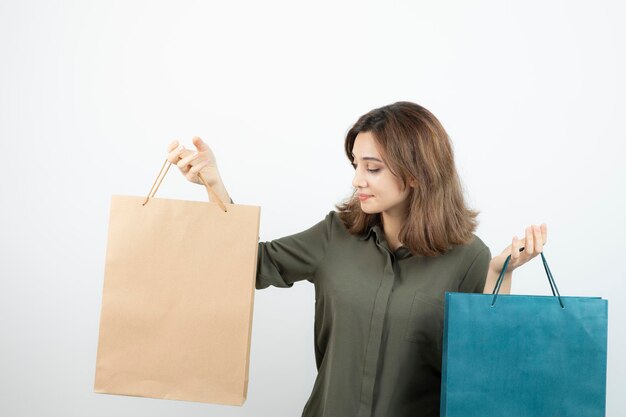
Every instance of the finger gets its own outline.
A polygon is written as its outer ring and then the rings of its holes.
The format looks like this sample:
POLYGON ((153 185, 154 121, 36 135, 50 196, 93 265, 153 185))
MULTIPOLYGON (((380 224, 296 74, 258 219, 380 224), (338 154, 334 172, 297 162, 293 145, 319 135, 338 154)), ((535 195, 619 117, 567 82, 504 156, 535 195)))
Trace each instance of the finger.
POLYGON ((511 261, 516 261, 520 256, 520 252, 519 250, 521 246, 521 242, 515 235, 512 240, 512 248, 511 261))
POLYGON ((189 173, 194 175, 205 167, 209 164, 209 161, 208 160, 204 160, 200 162, 192 167, 189 171, 189 173))
POLYGON ((547 224, 545 223, 544 222, 541 226, 542 245, 545 245, 547 242, 547 224))
POLYGON ((190 165, 192 161, 196 159, 199 155, 198 153, 194 152, 192 152, 192 153, 184 157, 177 162, 177 166, 182 169, 183 168, 188 165, 190 165))
POLYGON ((179 155, 179 160, 196 154, 198 153, 194 151, 189 149, 183 149, 181 153, 179 155))
POLYGON ((209 148, 208 145, 204 142, 203 142, 201 138, 197 136, 196 136, 192 139, 192 143, 195 145, 199 152, 205 151, 210 149, 209 148))
POLYGON ((187 150, 181 145, 179 145, 179 147, 175 149, 168 154, 168 161, 173 164, 176 164, 180 159, 180 155, 187 150))
POLYGON ((532 227, 526 227, 525 232, 525 242, 524 246, 525 248, 524 250, 528 256, 532 256, 535 252, 534 251, 534 244, 533 240, 532 227))
POLYGON ((173 140, 168 146, 168 152, 170 152, 179 146, 178 140, 173 140))
POLYGON ((535 253, 541 253, 543 249, 543 245, 541 235, 541 231, 539 226, 535 225, 533 225, 533 234, 535 245, 535 253))

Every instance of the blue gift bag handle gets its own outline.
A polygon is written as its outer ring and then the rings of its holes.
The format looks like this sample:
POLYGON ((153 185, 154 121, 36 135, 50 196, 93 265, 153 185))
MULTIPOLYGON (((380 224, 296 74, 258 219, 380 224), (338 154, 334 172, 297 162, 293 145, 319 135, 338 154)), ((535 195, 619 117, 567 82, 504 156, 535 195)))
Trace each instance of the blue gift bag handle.
MULTIPOLYGON (((559 292, 549 267, 546 260, 543 252, 540 253, 546 274, 547 274, 553 296, 557 297, 560 304, 562 308, 565 308, 559 292)), ((511 258, 511 255, 509 255, 506 260, 504 264, 493 291, 492 290, 493 297, 491 305, 492 307, 494 306, 501 287, 508 264, 511 258)), ((525 249, 522 247, 519 251, 523 251, 525 249)))

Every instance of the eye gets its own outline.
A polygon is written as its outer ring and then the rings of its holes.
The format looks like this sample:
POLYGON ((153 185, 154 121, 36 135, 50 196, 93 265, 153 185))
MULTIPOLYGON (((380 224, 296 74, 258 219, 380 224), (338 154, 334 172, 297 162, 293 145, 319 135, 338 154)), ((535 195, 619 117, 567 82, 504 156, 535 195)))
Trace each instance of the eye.
MULTIPOLYGON (((380 169, 380 168, 376 169, 368 169, 366 170, 371 173, 375 173, 381 170, 380 169)), ((357 165, 353 163, 352 163, 351 164, 356 171, 357 165)))

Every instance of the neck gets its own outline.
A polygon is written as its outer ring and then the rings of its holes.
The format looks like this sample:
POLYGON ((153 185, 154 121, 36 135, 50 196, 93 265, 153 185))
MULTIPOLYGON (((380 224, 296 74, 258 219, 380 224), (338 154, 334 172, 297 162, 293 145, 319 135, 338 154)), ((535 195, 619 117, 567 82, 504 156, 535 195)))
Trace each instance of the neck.
POLYGON ((406 218, 406 214, 396 213, 392 213, 384 211, 383 210, 381 219, 385 236, 391 250, 394 251, 402 245, 398 238, 401 229, 404 223, 406 218))

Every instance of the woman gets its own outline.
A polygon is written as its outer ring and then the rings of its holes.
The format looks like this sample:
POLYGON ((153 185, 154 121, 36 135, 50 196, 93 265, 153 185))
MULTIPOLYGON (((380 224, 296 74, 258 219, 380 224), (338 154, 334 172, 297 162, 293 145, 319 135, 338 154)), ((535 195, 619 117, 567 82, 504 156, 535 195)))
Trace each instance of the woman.
MULTIPOLYGON (((500 293, 510 293, 512 271, 540 253, 547 238, 547 225, 527 227, 524 240, 513 237, 511 244, 492 260, 489 248, 475 234, 477 212, 466 207, 455 166, 452 147, 446 132, 434 115, 424 108, 411 102, 399 102, 370 111, 359 119, 345 137, 345 152, 355 170, 353 195, 326 215, 325 219, 305 231, 268 242, 259 242, 256 288, 291 287, 295 281, 308 280, 315 285, 315 350, 318 373, 311 395, 303 411, 303 417, 394 417, 439 416, 444 295, 446 291, 467 292, 491 292, 507 256, 512 255, 500 293)), ((197 175, 200 171, 223 201, 232 201, 220 177, 212 150, 198 137, 192 140, 198 152, 187 151, 175 141, 170 144, 168 159, 177 165, 188 180, 202 185, 197 175)))

